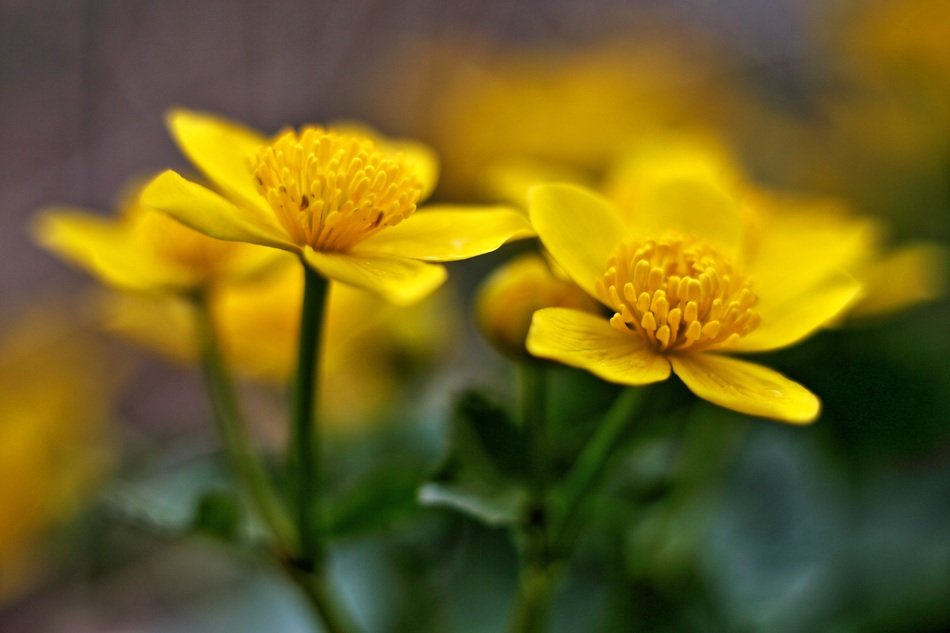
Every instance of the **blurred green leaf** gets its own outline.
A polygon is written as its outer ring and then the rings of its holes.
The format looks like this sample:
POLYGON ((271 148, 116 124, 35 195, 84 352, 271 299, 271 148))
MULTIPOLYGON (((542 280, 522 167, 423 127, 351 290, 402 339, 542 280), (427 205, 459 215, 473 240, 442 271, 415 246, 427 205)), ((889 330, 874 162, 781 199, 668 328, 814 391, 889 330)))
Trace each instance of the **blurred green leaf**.
POLYGON ((506 410, 474 390, 462 394, 456 402, 446 455, 432 480, 418 490, 418 500, 422 505, 447 507, 477 519, 489 525, 503 525, 518 521, 526 495, 522 486, 525 474, 527 449, 523 435, 506 410))
POLYGON ((375 531, 418 510, 417 491, 423 479, 418 469, 411 466, 397 464, 368 474, 347 492, 333 502, 329 510, 328 532, 330 538, 339 538, 364 534, 375 531))
POLYGON ((526 493, 521 489, 513 486, 491 489, 480 489, 476 486, 460 484, 446 484, 434 482, 423 485, 418 491, 418 499, 423 505, 447 507, 472 517, 488 525, 495 526, 509 525, 518 521, 521 515, 521 510, 526 500, 526 493))
POLYGON ((243 513, 240 501, 233 491, 219 489, 206 491, 198 501, 192 522, 192 530, 229 542, 234 542, 238 540, 243 517, 243 513))

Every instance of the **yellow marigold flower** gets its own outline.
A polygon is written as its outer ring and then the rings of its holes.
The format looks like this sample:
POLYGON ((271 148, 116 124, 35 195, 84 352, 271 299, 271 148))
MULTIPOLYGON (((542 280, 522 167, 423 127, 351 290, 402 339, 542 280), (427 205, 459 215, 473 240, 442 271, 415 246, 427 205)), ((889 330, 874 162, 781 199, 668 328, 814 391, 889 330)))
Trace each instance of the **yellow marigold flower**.
MULTIPOLYGON (((710 118, 723 106, 723 83, 730 75, 724 67, 728 61, 712 42, 697 32, 671 31, 669 24, 653 23, 646 17, 639 30, 608 41, 566 49, 559 47, 504 46, 479 39, 417 42, 395 63, 413 69, 415 90, 425 91, 427 107, 424 117, 411 108, 402 116, 422 137, 433 142, 445 164, 441 187, 453 195, 483 194, 486 174, 498 166, 535 161, 598 174, 628 142, 649 131, 710 118)), ((403 72, 400 87, 404 93, 407 83, 403 72)), ((393 116, 391 104, 387 104, 387 115, 393 116)))
POLYGON ((111 463, 114 449, 108 430, 108 410, 114 386, 104 378, 116 376, 114 368, 107 374, 100 352, 80 329, 60 322, 49 315, 60 313, 66 306, 46 306, 5 328, 0 344, 0 604, 25 590, 44 568, 45 544, 53 531, 74 516, 83 504, 88 503, 111 463))
POLYGON ((478 325, 483 333, 494 346, 504 353, 517 358, 527 356, 525 342, 533 313, 544 307, 561 307, 596 312, 600 306, 575 284, 563 276, 555 274, 548 262, 538 254, 528 253, 508 262, 493 273, 479 288, 476 299, 476 313, 478 325))
MULTIPOLYGON (((784 265, 774 267, 777 279, 761 279, 760 283, 792 283, 781 274, 784 267, 795 267, 801 271, 800 279, 806 280, 805 267, 818 263, 816 274, 823 274, 829 266, 838 266, 854 276, 863 286, 861 298, 850 306, 847 314, 857 316, 879 316, 942 296, 945 285, 946 251, 934 243, 912 242, 895 249, 887 248, 885 227, 878 220, 855 214, 846 201, 832 197, 795 194, 766 188, 751 181, 727 145, 714 135, 694 133, 646 136, 608 171, 599 189, 625 213, 633 213, 647 202, 645 198, 665 183, 686 180, 701 182, 737 201, 741 217, 741 233, 747 255, 766 250, 776 262, 782 257, 784 265)), ((513 204, 526 199, 528 188, 539 183, 564 181, 562 170, 535 165, 508 170, 499 188, 513 204)))
POLYGON ((372 291, 394 303, 409 304, 427 295, 443 282, 447 274, 443 266, 431 263, 463 259, 494 250, 510 239, 531 235, 529 225, 515 212, 501 208, 475 210, 449 206, 416 213, 416 206, 432 191, 436 180, 436 160, 429 150, 420 144, 388 142, 359 129, 307 126, 298 131, 287 130, 270 139, 236 124, 205 114, 176 109, 167 117, 171 133, 184 153, 224 195, 189 181, 173 171, 166 171, 148 185, 143 195, 146 204, 163 211, 203 233, 219 239, 259 244, 300 254, 305 263, 326 278, 372 291))
POLYGON ((820 401, 802 386, 767 368, 725 356, 721 352, 760 352, 793 344, 829 322, 858 296, 859 284, 805 251, 795 267, 764 249, 751 254, 743 239, 743 217, 736 202, 701 178, 675 178, 640 192, 637 208, 624 212, 607 200, 587 190, 572 185, 543 185, 531 190, 530 217, 546 249, 573 280, 613 314, 609 317, 563 308, 546 308, 535 313, 526 345, 532 354, 585 369, 610 382, 639 385, 665 380, 673 370, 697 396, 740 412, 800 423, 813 421, 819 413, 820 401))
POLYGON ((212 239, 193 230, 164 215, 141 205, 137 187, 131 187, 129 193, 120 197, 118 217, 108 218, 92 211, 67 208, 52 208, 42 211, 33 224, 33 233, 38 242, 71 263, 83 268, 108 285, 128 290, 159 292, 189 293, 219 282, 245 278, 257 272, 274 259, 274 255, 265 249, 212 239))
POLYGON ((605 194, 627 212, 634 212, 642 206, 644 197, 664 183, 680 179, 700 181, 738 201, 742 220, 741 230, 747 254, 766 253, 776 264, 772 270, 774 279, 761 272, 759 283, 795 283, 783 273, 786 268, 798 268, 800 282, 808 282, 807 269, 814 268, 813 275, 823 275, 828 267, 837 266, 854 276, 863 285, 862 296, 849 308, 848 315, 868 316, 884 314, 941 296, 944 287, 945 251, 934 244, 916 241, 891 251, 886 244, 886 227, 873 218, 855 214, 847 202, 833 197, 797 194, 766 188, 751 181, 724 142, 710 135, 667 135, 646 140, 610 171, 603 186, 605 194))
MULTIPOLYGON (((331 287, 325 325, 324 388, 320 390, 322 417, 335 429, 343 430, 369 419, 399 395, 398 387, 406 372, 423 371, 443 355, 457 322, 454 303, 442 292, 410 307, 396 307, 367 292, 334 283, 331 287)), ((293 371, 303 279, 299 267, 282 265, 253 282, 222 287, 211 296, 211 309, 226 360, 236 373, 250 380, 282 387, 293 371)), ((144 297, 140 295, 120 294, 107 296, 102 304, 106 328, 178 362, 194 363, 198 355, 191 303, 172 297, 144 297)))

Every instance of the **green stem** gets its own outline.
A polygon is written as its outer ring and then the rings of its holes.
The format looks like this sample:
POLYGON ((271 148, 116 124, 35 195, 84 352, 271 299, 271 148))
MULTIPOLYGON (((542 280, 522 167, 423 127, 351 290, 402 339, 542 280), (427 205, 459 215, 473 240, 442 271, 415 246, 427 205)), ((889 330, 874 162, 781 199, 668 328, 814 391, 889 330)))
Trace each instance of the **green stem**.
POLYGON ((521 525, 524 550, 519 578, 518 592, 510 624, 510 632, 515 633, 541 633, 546 629, 555 582, 555 574, 552 567, 553 562, 549 546, 549 510, 547 501, 549 468, 547 417, 547 384, 544 365, 536 362, 523 362, 519 367, 522 427, 528 442, 530 481, 530 495, 526 513, 521 525))
POLYGON ((295 511, 300 547, 295 559, 286 562, 285 567, 294 581, 303 592, 328 633, 346 633, 355 629, 331 595, 326 571, 323 518, 321 514, 322 489, 320 471, 320 446, 316 412, 319 390, 319 369, 323 328, 329 285, 328 281, 304 263, 304 287, 298 341, 297 370, 292 387, 291 425, 288 452, 295 495, 295 511))
POLYGON ((544 365, 536 362, 524 362, 519 365, 519 374, 521 385, 521 415, 523 428, 529 444, 530 455, 528 456, 531 481, 531 502, 537 508, 543 508, 546 504, 548 469, 548 443, 546 417, 547 384, 544 365))
POLYGON ((233 383, 223 360, 207 296, 201 295, 194 300, 197 334, 199 339, 201 363, 213 410, 214 417, 230 464, 243 491, 247 494, 260 516, 269 527, 277 541, 278 546, 286 552, 295 550, 295 539, 292 526, 271 485, 270 479, 252 448, 252 443, 238 404, 233 383))
POLYGON ((522 571, 519 581, 519 589, 518 600, 515 606, 509 631, 513 633, 542 633, 546 630, 549 617, 552 596, 555 585, 555 572, 549 567, 543 566, 529 565, 522 571))
POLYGON ((318 366, 328 285, 327 281, 304 263, 304 290, 299 331, 297 371, 292 388, 291 428, 289 454, 291 462, 291 479, 294 483, 296 516, 300 548, 298 564, 305 570, 316 570, 323 566, 322 526, 319 522, 320 483, 319 478, 319 447, 315 413, 318 390, 318 366))
POLYGON ((312 607, 313 611, 318 614, 326 633, 347 633, 354 630, 353 626, 345 615, 339 608, 331 593, 329 586, 322 574, 306 572, 292 564, 288 564, 286 569, 312 607))
POLYGON ((561 546, 569 538, 571 525, 579 515, 582 506, 590 491, 602 476, 613 453, 643 399, 643 389, 626 388, 617 398, 594 433, 565 479, 560 496, 561 501, 554 521, 557 529, 554 542, 561 546))

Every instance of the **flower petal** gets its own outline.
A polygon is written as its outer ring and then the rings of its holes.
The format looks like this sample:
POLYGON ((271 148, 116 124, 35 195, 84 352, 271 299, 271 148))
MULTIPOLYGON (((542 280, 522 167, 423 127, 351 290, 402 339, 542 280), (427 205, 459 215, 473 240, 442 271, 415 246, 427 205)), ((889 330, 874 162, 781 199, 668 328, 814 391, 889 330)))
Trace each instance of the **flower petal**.
POLYGON ((353 248, 351 252, 370 255, 383 254, 432 261, 452 261, 465 259, 496 250, 509 240, 529 237, 534 234, 530 224, 523 215, 504 207, 470 207, 439 206, 420 211, 395 226, 386 228, 363 241, 353 248))
POLYGON ((649 237, 657 237, 670 233, 685 235, 694 235, 713 245, 729 256, 736 256, 741 245, 743 228, 741 209, 736 201, 708 182, 698 179, 681 178, 662 182, 643 192, 639 199, 637 208, 630 210, 629 219, 632 232, 649 237))
POLYGON ((882 229, 876 222, 849 216, 841 202, 833 199, 801 199, 758 192, 752 200, 754 206, 766 212, 758 231, 752 235, 748 245, 748 261, 744 262, 744 270, 755 283, 755 290, 762 303, 781 304, 822 282, 837 270, 856 272, 854 268, 873 255, 882 229))
POLYGON ((941 296, 947 285, 946 275, 948 255, 946 250, 935 244, 920 243, 907 246, 885 256, 881 260, 867 263, 859 274, 865 285, 865 295, 849 314, 857 316, 876 316, 890 313, 915 304, 932 300, 941 296))
POLYGON ((565 308, 545 308, 534 313, 526 344, 529 351, 534 355, 586 370, 607 381, 628 385, 641 385, 665 380, 670 375, 670 365, 664 356, 654 353, 640 336, 626 334, 613 328, 603 316, 565 308))
POLYGON ((439 265, 428 264, 417 260, 395 257, 377 257, 346 253, 328 253, 316 251, 309 247, 305 247, 303 253, 306 262, 313 268, 329 279, 368 290, 395 304, 408 305, 417 302, 430 294, 444 282, 447 276, 445 268, 439 265))
POLYGON ((670 360, 674 371, 694 394, 715 404, 747 414, 771 418, 794 423, 808 423, 816 419, 820 410, 820 401, 815 395, 797 383, 763 366, 713 354, 691 354, 671 355, 670 360))
POLYGON ((527 212, 528 192, 532 187, 547 183, 573 183, 589 187, 594 185, 593 179, 581 170, 558 163, 520 157, 495 161, 485 168, 481 179, 486 193, 490 199, 501 201, 514 205, 518 209, 527 212))
POLYGON ((30 229, 38 243, 70 262, 86 270, 105 283, 123 289, 148 291, 186 288, 196 283, 196 278, 181 267, 168 265, 152 256, 148 249, 142 249, 124 225, 86 212, 67 209, 51 210, 40 213, 30 229))
POLYGON ((806 337, 822 326, 830 325, 839 314, 860 297, 862 289, 860 284, 850 276, 840 272, 830 276, 821 283, 794 296, 788 297, 783 303, 769 304, 763 301, 759 311, 763 320, 757 328, 737 341, 728 349, 745 352, 773 350, 790 345, 806 337))
POLYGON ((280 227, 263 213, 251 208, 237 206, 209 189, 185 179, 172 170, 164 172, 151 181, 143 191, 141 199, 143 205, 165 212, 184 224, 202 233, 221 240, 238 241, 275 247, 296 252, 298 248, 280 227))
POLYGON ((602 300, 596 293, 596 283, 605 273, 608 260, 626 234, 627 230, 616 209, 605 199, 583 188, 565 184, 535 186, 529 193, 529 212, 531 220, 542 242, 558 264, 573 280, 593 297, 602 300))
POLYGON ((251 170, 251 163, 260 148, 269 142, 264 136, 237 123, 209 114, 178 108, 170 111, 166 118, 169 129, 180 149, 201 172, 226 194, 248 204, 264 209, 267 205, 256 189, 251 170))

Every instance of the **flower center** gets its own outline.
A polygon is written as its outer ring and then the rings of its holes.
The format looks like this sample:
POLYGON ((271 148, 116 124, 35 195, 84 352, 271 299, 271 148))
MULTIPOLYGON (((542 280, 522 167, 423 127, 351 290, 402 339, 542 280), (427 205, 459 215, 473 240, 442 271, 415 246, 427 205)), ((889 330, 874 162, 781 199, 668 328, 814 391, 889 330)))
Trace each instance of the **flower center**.
POLYGON ((317 250, 328 251, 345 250, 385 227, 397 224, 412 214, 422 193, 422 184, 402 156, 384 152, 368 137, 331 131, 316 127, 305 127, 299 134, 293 130, 282 133, 272 144, 261 149, 252 168, 260 193, 266 198, 282 225, 299 245, 307 244, 317 250))
POLYGON ((754 307, 758 299, 747 282, 726 257, 701 241, 674 237, 660 240, 638 241, 622 244, 608 262, 608 269, 596 287, 602 299, 616 311, 609 323, 623 332, 637 332, 660 351, 715 349, 727 347, 758 326, 760 318, 754 307))

